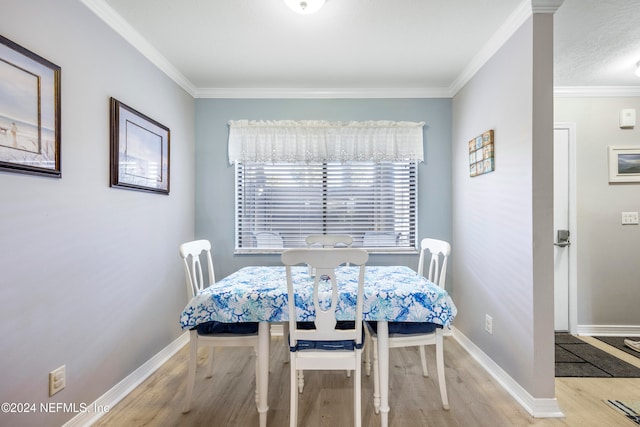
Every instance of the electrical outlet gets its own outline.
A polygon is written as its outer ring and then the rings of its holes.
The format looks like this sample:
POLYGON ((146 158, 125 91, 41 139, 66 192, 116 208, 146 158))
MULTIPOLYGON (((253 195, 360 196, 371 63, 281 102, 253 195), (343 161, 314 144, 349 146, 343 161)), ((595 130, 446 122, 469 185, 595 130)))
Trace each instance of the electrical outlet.
POLYGON ((639 217, 638 212, 622 212, 621 215, 621 222, 623 225, 630 224, 639 224, 639 217))
POLYGON ((493 320, 491 316, 487 314, 485 316, 485 330, 490 334, 492 334, 492 322, 493 320))
POLYGON ((65 387, 66 383, 65 365, 62 366, 54 370, 49 373, 49 396, 52 396, 61 390, 65 387))

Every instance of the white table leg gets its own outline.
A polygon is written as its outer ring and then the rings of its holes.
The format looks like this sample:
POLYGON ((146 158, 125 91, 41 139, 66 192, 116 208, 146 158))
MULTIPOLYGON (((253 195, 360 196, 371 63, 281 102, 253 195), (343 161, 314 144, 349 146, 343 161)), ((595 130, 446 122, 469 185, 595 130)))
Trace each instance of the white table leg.
POLYGON ((260 427, 267 427, 268 401, 269 364, 270 326, 269 322, 260 322, 259 325, 258 361, 259 369, 259 377, 258 381, 259 391, 259 400, 258 409, 260 420, 260 427))
POLYGON ((389 392, 389 358, 388 335, 388 323, 385 321, 377 321, 378 362, 380 381, 380 405, 381 427, 388 427, 388 414, 390 409, 388 404, 389 392))

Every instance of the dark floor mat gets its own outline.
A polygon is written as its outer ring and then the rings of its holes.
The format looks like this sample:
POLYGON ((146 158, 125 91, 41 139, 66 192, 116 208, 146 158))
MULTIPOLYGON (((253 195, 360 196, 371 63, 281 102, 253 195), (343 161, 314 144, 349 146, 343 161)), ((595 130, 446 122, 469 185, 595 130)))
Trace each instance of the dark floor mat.
POLYGON ((606 336, 597 336, 593 338, 595 338, 606 343, 607 344, 612 346, 634 356, 640 359, 640 352, 634 350, 625 345, 624 342, 625 339, 629 339, 633 341, 639 341, 640 337, 628 337, 606 336))
POLYGON ((608 377, 631 378, 640 378, 640 369, 597 348, 569 334, 556 333, 555 336, 556 341, 555 352, 556 357, 555 362, 556 377, 608 377))

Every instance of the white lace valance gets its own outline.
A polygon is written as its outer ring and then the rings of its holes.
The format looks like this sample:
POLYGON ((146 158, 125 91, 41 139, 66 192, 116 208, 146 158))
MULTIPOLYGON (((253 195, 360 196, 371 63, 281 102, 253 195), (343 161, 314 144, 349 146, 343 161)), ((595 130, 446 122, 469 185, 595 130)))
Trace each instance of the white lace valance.
POLYGON ((423 147, 423 122, 366 121, 358 122, 334 122, 309 120, 301 121, 260 121, 238 120, 229 122, 230 129, 228 145, 229 163, 233 165, 236 161, 277 162, 349 161, 355 160, 366 161, 387 161, 410 160, 420 162, 424 160, 423 147))

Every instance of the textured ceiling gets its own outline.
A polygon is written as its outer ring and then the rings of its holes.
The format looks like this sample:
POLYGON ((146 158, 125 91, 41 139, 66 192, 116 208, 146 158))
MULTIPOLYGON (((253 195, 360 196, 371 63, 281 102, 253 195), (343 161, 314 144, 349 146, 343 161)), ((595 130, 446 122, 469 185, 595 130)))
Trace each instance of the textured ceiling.
POLYGON ((556 86, 640 86, 640 78, 635 75, 636 64, 640 59, 640 0, 566 0, 554 16, 555 27, 554 42, 554 77, 556 86))
MULTIPOLYGON (((531 12, 530 0, 330 0, 315 15, 299 15, 289 10, 281 0, 82 0, 88 5, 118 24, 124 37, 145 41, 141 44, 168 63, 193 91, 274 90, 291 90, 312 89, 316 91, 365 90, 417 90, 446 95, 454 91, 462 76, 473 72, 474 65, 513 30, 526 11, 531 12)), ((640 86, 640 79, 633 73, 640 56, 640 0, 565 0, 555 16, 555 86, 640 86)))

